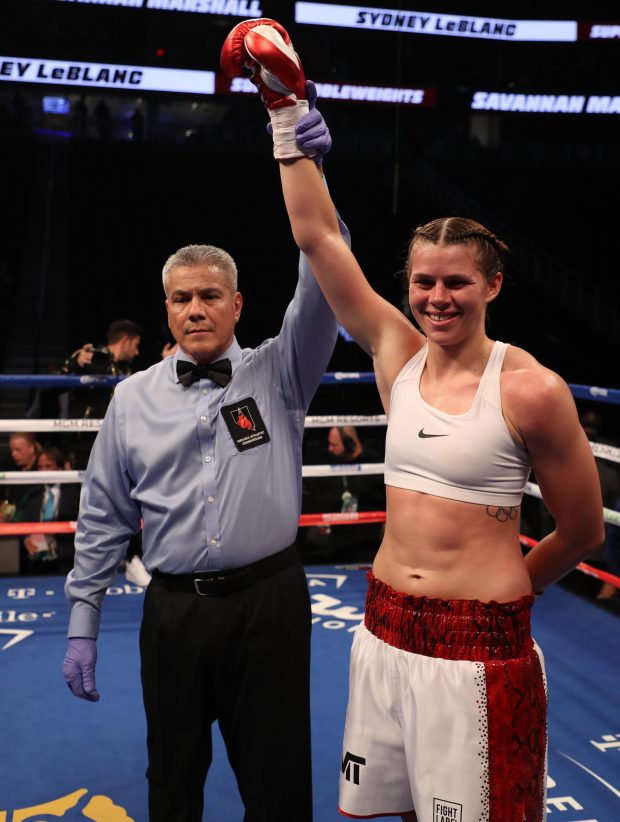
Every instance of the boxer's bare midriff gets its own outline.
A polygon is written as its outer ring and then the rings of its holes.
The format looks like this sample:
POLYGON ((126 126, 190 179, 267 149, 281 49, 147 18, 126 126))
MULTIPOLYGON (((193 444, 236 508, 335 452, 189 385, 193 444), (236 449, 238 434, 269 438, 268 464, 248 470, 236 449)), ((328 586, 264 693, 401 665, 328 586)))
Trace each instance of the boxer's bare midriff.
POLYGON ((462 502, 386 485, 387 505, 387 523, 384 537, 373 564, 373 574, 397 591, 420 596, 445 599, 477 599, 483 601, 509 602, 531 593, 532 585, 524 563, 519 539, 520 507, 503 507, 462 502))

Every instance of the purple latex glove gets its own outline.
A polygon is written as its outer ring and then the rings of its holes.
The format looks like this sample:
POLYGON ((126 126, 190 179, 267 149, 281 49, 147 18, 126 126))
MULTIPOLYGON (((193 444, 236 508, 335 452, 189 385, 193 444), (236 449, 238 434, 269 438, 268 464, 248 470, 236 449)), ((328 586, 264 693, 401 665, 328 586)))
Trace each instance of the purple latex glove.
MULTIPOLYGON (((305 153, 314 152, 313 159, 318 167, 322 166, 323 158, 331 148, 332 142, 329 130, 323 117, 316 108, 317 91, 314 82, 306 80, 306 92, 309 105, 309 112, 296 123, 296 141, 299 148, 305 153)), ((272 126, 270 122, 267 126, 268 133, 272 135, 272 126)))
POLYGON ((96 641, 91 638, 70 638, 63 664, 63 674, 69 688, 75 696, 93 702, 99 701, 100 696, 96 689, 95 678, 95 669, 97 657, 96 641))

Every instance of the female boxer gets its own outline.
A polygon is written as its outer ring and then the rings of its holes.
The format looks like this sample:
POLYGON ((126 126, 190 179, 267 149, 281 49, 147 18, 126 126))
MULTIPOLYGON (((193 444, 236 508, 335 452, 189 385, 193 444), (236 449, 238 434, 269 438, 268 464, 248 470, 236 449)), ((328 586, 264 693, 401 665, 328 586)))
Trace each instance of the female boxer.
POLYGON ((413 230, 407 264, 409 304, 417 327, 372 289, 339 232, 335 209, 314 163, 295 147, 295 123, 307 111, 305 77, 286 31, 272 20, 245 21, 231 32, 222 52, 222 66, 229 74, 250 72, 270 113, 284 196, 296 244, 305 254, 340 323, 372 357, 378 389, 388 418, 385 461, 387 512, 385 534, 370 573, 364 623, 355 634, 351 656, 350 689, 343 750, 340 811, 348 817, 401 816, 404 821, 542 822, 545 812, 546 694, 541 652, 530 635, 530 611, 535 595, 565 574, 604 541, 602 502, 594 460, 567 384, 523 349, 489 338, 485 329, 486 310, 501 292, 506 245, 484 226, 463 217, 440 218, 413 230), (520 506, 524 488, 532 469, 556 527, 524 558, 519 541, 520 506))

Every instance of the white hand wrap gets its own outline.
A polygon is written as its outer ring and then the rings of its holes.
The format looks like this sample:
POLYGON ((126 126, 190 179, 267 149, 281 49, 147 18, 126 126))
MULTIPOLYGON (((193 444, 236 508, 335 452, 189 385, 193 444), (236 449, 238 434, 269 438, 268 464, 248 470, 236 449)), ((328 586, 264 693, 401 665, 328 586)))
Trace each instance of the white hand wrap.
POLYGON ((299 120, 309 112, 309 105, 307 100, 298 100, 295 105, 268 110, 273 130, 274 156, 275 160, 293 159, 310 156, 299 149, 297 145, 295 127, 299 120))

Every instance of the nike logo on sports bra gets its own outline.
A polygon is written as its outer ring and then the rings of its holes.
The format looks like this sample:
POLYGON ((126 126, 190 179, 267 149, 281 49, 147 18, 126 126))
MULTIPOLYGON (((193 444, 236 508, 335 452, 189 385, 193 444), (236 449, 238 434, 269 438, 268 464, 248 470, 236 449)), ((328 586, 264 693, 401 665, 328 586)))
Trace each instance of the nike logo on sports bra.
POLYGON ((448 436, 449 435, 435 434, 429 434, 425 433, 423 427, 418 433, 418 437, 421 438, 431 438, 448 436))

